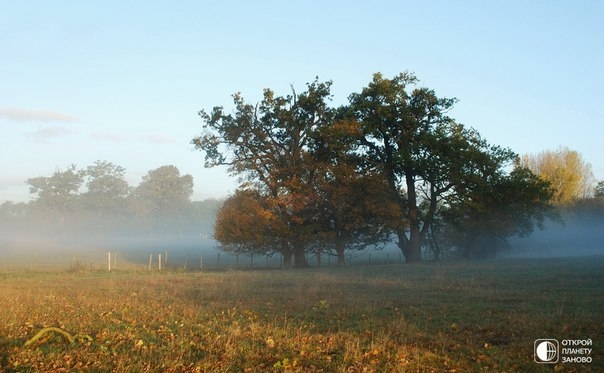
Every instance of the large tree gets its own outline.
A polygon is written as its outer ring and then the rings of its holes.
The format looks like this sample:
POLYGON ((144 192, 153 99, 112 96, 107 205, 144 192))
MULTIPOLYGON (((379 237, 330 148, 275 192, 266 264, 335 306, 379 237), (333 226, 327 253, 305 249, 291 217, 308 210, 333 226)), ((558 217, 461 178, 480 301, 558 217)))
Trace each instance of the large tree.
POLYGON ((476 131, 466 128, 446 115, 453 106, 455 99, 437 97, 434 91, 417 86, 417 78, 407 72, 388 80, 378 73, 374 75, 373 80, 359 93, 352 94, 349 99, 348 115, 360 123, 362 134, 359 138, 362 154, 372 167, 379 166, 387 182, 393 197, 398 201, 400 208, 399 220, 403 223, 397 229, 398 243, 407 263, 422 261, 422 246, 435 218, 439 205, 486 182, 495 177, 516 158, 512 151, 488 144, 476 131))
MULTIPOLYGON (((280 239, 285 266, 290 264, 292 252, 297 266, 306 266, 305 251, 315 243, 336 245, 339 258, 345 246, 368 239, 378 240, 392 230, 396 232, 399 246, 408 263, 421 261, 423 244, 439 212, 454 206, 458 208, 481 198, 487 205, 491 194, 500 190, 489 190, 488 185, 507 187, 505 180, 517 156, 511 150, 488 144, 477 132, 458 123, 446 115, 457 100, 437 97, 433 90, 417 86, 417 79, 412 74, 404 73, 389 80, 376 73, 368 86, 349 97, 349 104, 336 110, 327 107, 331 83, 312 82, 301 95, 275 96, 271 90, 265 90, 263 100, 256 106, 244 102, 240 94, 233 95, 235 107, 234 114, 226 114, 221 106, 208 113, 201 111, 204 133, 192 141, 196 148, 205 152, 206 166, 227 165, 231 172, 243 177, 242 188, 255 192, 234 198, 257 198, 257 206, 265 206, 281 228, 270 232, 280 239)), ((536 204, 520 204, 523 213, 532 219, 541 200, 536 204)), ((521 189, 524 183, 530 184, 532 180, 525 178, 514 178, 514 185, 521 189)), ((234 201, 228 213, 247 205, 234 201)), ((532 200, 529 195, 523 203, 532 200)))
POLYGON ((280 234, 282 252, 285 266, 291 265, 292 254, 297 267, 308 266, 305 254, 308 236, 312 231, 313 217, 312 213, 313 199, 312 187, 315 176, 315 169, 310 152, 314 145, 316 130, 331 123, 333 117, 332 110, 326 105, 330 95, 331 82, 319 82, 315 79, 302 94, 297 94, 292 90, 292 94, 285 96, 277 96, 269 89, 265 89, 262 101, 256 105, 246 103, 240 94, 233 95, 235 109, 233 114, 227 114, 222 107, 216 107, 209 113, 202 110, 199 114, 204 122, 202 135, 193 139, 194 147, 205 152, 205 166, 227 165, 232 173, 242 177, 242 188, 257 190, 271 207, 281 226, 288 228, 280 234))

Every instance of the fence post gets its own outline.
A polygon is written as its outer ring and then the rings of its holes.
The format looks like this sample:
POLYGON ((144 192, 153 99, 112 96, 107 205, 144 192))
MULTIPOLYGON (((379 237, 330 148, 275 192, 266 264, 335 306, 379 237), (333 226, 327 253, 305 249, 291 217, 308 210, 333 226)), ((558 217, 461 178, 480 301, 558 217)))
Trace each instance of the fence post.
POLYGON ((162 257, 161 254, 158 254, 158 270, 162 271, 161 270, 162 257))
POLYGON ((151 271, 152 267, 152 260, 153 254, 150 254, 149 259, 149 263, 148 270, 151 271))
POLYGON ((200 256, 200 270, 204 269, 203 268, 203 256, 200 256))
POLYGON ((111 271, 111 254, 112 253, 108 252, 108 271, 111 271))

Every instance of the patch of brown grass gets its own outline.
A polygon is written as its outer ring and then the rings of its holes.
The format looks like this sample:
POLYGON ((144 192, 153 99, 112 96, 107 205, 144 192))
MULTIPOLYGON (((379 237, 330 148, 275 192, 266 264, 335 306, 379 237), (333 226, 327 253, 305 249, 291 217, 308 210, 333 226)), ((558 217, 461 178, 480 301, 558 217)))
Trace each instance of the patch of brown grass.
POLYGON ((604 260, 561 259, 548 261, 429 264, 413 266, 382 266, 297 270, 233 271, 205 273, 114 271, 92 271, 36 273, 11 273, 0 277, 0 295, 4 310, 0 315, 0 365, 4 371, 150 371, 154 372, 255 371, 548 371, 548 367, 533 363, 533 341, 538 338, 578 339, 591 338, 594 343, 593 364, 559 366, 565 370, 602 368, 601 351, 595 351, 603 339, 604 321, 600 300, 604 298, 604 260), (29 347, 22 347, 41 327, 56 326, 74 333, 86 333, 94 339, 70 344, 50 333, 29 347))

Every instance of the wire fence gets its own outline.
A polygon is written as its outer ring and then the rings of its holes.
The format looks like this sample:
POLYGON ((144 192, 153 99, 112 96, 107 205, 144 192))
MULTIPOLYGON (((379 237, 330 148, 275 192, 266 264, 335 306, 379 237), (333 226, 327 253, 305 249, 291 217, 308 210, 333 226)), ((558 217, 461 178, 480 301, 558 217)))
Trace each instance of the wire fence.
MULTIPOLYGON (((25 253, 13 253, 9 256, 5 255, 4 260, 0 260, 0 271, 51 271, 55 270, 82 271, 114 271, 133 270, 156 271, 176 270, 185 271, 205 271, 235 269, 272 269, 284 267, 283 257, 279 252, 271 255, 247 254, 234 254, 217 250, 197 250, 159 249, 137 250, 109 250, 55 251, 42 251, 25 253)), ((404 259, 400 251, 390 250, 364 250, 347 252, 345 256, 345 264, 349 266, 378 265, 402 263, 404 259)), ((338 258, 334 253, 306 253, 306 259, 310 267, 323 267, 338 266, 338 258)))

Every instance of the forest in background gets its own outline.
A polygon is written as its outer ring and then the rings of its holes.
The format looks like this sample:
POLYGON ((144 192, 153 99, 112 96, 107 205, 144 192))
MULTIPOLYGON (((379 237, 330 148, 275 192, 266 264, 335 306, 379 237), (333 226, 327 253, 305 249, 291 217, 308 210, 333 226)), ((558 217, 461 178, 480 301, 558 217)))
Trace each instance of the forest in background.
POLYGON ((127 184, 124 167, 105 161, 98 161, 82 170, 73 165, 64 169, 57 169, 49 176, 39 176, 28 179, 31 201, 16 203, 7 201, 0 205, 0 248, 4 251, 27 247, 31 249, 60 248, 82 249, 95 248, 141 249, 173 247, 194 247, 209 241, 212 235, 216 211, 222 201, 214 199, 192 202, 193 178, 189 175, 181 175, 177 167, 171 165, 163 166, 148 172, 137 186, 127 184))

